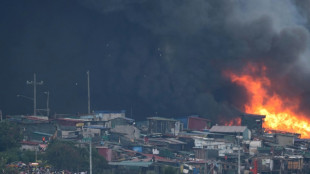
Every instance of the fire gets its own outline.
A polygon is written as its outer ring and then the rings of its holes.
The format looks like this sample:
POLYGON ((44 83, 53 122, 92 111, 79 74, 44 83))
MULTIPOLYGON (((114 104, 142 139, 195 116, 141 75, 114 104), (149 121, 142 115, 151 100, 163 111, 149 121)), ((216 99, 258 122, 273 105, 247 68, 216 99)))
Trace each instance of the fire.
POLYGON ((241 119, 242 118, 238 117, 236 118, 235 118, 227 122, 226 120, 224 121, 225 120, 220 121, 220 123, 226 126, 240 126, 241 124, 241 119))
POLYGON ((267 77, 265 73, 267 69, 264 65, 257 69, 257 67, 249 64, 242 75, 238 75, 232 72, 225 72, 225 75, 230 78, 231 82, 232 82, 244 87, 247 91, 250 98, 249 103, 245 104, 244 109, 246 113, 250 113, 264 115, 266 116, 265 121, 262 127, 269 129, 274 129, 289 132, 302 134, 301 135, 302 138, 310 138, 310 120, 303 115, 295 111, 298 110, 299 100, 295 98, 293 99, 285 98, 281 96, 274 92, 271 93, 268 89, 272 89, 272 82, 267 77), (257 74, 261 74, 258 77, 257 74))

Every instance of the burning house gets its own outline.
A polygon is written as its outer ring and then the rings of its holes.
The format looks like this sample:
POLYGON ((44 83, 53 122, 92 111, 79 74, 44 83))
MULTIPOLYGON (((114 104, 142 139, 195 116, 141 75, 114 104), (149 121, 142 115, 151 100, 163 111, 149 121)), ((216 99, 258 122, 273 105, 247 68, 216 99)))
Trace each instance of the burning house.
POLYGON ((260 134, 263 133, 263 124, 264 120, 266 117, 265 115, 249 114, 242 114, 241 117, 241 124, 242 126, 246 126, 251 130, 253 134, 256 133, 260 134))

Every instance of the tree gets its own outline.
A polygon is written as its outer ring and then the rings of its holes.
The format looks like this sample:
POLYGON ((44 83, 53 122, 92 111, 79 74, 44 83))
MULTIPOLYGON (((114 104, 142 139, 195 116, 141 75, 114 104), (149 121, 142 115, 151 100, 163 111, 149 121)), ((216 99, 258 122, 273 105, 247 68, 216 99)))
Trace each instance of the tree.
POLYGON ((108 164, 104 157, 99 155, 99 154, 95 148, 93 151, 92 149, 92 153, 93 167, 93 173, 98 173, 102 172, 106 169, 108 168, 108 164))
POLYGON ((7 152, 0 152, 0 174, 8 174, 6 173, 13 174, 18 174, 18 169, 10 167, 7 167, 8 162, 9 164, 8 157, 6 156, 10 155, 10 153, 6 151, 7 152))
POLYGON ((22 134, 20 128, 15 124, 8 122, 4 121, 6 122, 0 122, 0 152, 5 151, 11 148, 15 148, 20 146, 20 142, 22 139, 22 134))
MULTIPOLYGON (((20 150, 19 154, 20 158, 20 162, 21 161, 27 164, 27 163, 32 162, 34 162, 36 157, 35 156, 35 152, 33 151, 28 150, 22 151, 20 150)), ((36 155, 38 156, 38 159, 42 159, 40 154, 36 155)))
POLYGON ((57 141, 55 141, 50 144, 49 144, 48 148, 46 152, 47 161, 54 166, 54 167, 58 169, 74 171, 78 170, 85 165, 81 164, 83 163, 83 159, 78 150, 77 147, 75 147, 73 143, 69 142, 57 141))
POLYGON ((174 168, 170 166, 166 167, 164 167, 164 174, 173 174, 177 173, 178 169, 176 168, 174 168))
MULTIPOLYGON (((77 148, 73 142, 65 142, 56 140, 50 143, 46 152, 46 158, 47 162, 54 166, 57 169, 75 171, 85 171, 89 170, 89 152, 87 148, 77 148)), ((95 173, 99 173, 103 171, 103 170, 107 168, 107 163, 105 159, 99 155, 97 151, 93 149, 92 157, 93 155, 93 168, 95 173)))
POLYGON ((14 161, 15 161, 19 160, 18 151, 19 151, 18 147, 20 146, 20 142, 22 139, 22 134, 19 127, 15 124, 8 122, 0 122, 0 174, 5 173, 9 173, 13 174, 18 173, 17 169, 14 168, 6 167, 6 165, 14 161))

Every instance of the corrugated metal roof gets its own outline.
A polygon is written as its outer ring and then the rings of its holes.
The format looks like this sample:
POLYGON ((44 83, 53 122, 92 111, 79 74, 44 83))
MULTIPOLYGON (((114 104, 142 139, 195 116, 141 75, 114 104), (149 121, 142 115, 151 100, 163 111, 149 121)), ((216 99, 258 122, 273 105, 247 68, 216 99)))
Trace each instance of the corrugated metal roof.
POLYGON ((90 125, 88 126, 84 126, 84 128, 97 129, 110 129, 105 127, 106 126, 100 125, 90 125))
POLYGON ((155 120, 168 121, 179 121, 177 120, 168 118, 160 117, 149 117, 146 119, 151 120, 155 120))
POLYGON ((208 131, 213 132, 229 133, 239 132, 237 133, 243 132, 248 128, 245 126, 214 126, 208 131))
POLYGON ((119 162, 109 162, 109 165, 116 165, 129 166, 144 167, 150 167, 148 166, 152 165, 153 162, 149 162, 139 161, 138 162, 134 161, 123 161, 119 162))
POLYGON ((52 134, 41 132, 36 131, 32 133, 45 136, 53 136, 53 134, 52 134))
POLYGON ((112 113, 124 113, 127 111, 125 110, 116 111, 102 110, 98 110, 100 111, 95 111, 93 112, 97 114, 102 113, 109 113, 107 114, 112 113))
POLYGON ((251 114, 241 114, 241 116, 246 117, 260 118, 266 118, 266 116, 265 115, 251 114))

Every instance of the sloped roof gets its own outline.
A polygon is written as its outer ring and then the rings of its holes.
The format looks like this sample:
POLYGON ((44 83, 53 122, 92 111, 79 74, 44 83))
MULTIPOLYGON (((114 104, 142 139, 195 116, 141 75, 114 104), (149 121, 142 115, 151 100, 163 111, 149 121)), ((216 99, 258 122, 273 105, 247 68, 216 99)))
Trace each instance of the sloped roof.
POLYGON ((236 132, 237 133, 243 132, 248 128, 245 126, 214 126, 208 131, 212 132, 227 133, 232 133, 236 132))

